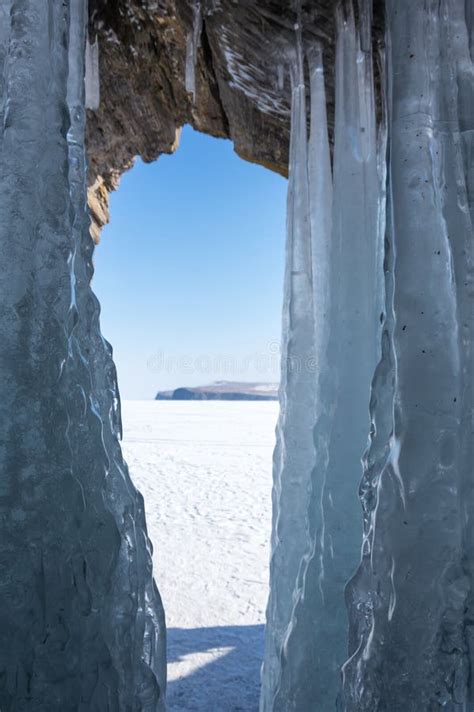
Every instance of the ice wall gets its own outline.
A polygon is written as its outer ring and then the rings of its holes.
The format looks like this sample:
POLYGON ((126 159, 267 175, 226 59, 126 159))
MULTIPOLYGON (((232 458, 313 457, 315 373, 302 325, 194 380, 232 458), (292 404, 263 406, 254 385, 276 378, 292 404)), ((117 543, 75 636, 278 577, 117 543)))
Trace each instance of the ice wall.
POLYGON ((386 0, 387 58, 381 57, 380 127, 376 128, 370 2, 360 2, 358 29, 350 3, 337 7, 336 110, 332 179, 328 147, 321 53, 298 22, 293 63, 293 106, 290 163, 287 270, 283 326, 283 369, 280 419, 275 457, 274 516, 266 646, 261 711, 343 710, 357 712, 380 710, 468 710, 472 708, 474 528, 473 377, 474 266, 473 262, 474 70, 472 60, 473 12, 464 0, 417 2, 410 0, 386 0), (311 96, 309 145, 307 139, 304 97, 309 78, 311 96), (359 491, 363 506, 362 519, 356 496, 363 467, 363 476, 359 491), (344 590, 351 623, 348 627, 344 604, 344 590), (308 55, 308 71, 304 70, 303 51, 308 55))
MULTIPOLYGON (((0 127, 3 126, 5 98, 5 91, 6 61, 8 54, 10 31, 10 20, 11 0, 0 0, 0 127)), ((0 148, 1 148, 2 132, 0 128, 0 148)))
POLYGON ((387 318, 384 325, 384 352, 375 377, 372 394, 372 435, 362 488, 365 523, 364 554, 361 566, 349 588, 351 607, 351 654, 345 668, 346 709, 360 712, 386 709, 421 710, 471 710, 474 703, 472 684, 473 636, 473 437, 472 422, 474 364, 472 350, 474 312, 472 190, 474 123, 474 76, 470 46, 473 16, 464 0, 419 3, 408 0, 387 0, 388 92, 389 116, 389 216, 387 274, 387 318))
POLYGON ((363 28, 367 50, 363 50, 351 7, 345 14, 339 7, 336 68, 336 120, 333 176, 332 180, 326 114, 326 103, 321 50, 307 42, 309 72, 304 72, 302 30, 298 24, 293 70, 292 122, 288 216, 287 268, 283 322, 281 409, 274 463, 274 514, 270 576, 271 591, 267 613, 266 646, 261 711, 335 710, 340 690, 340 669, 347 655, 348 622, 343 589, 359 562, 362 531, 358 487, 362 474, 361 459, 368 437, 370 384, 379 357, 383 291, 384 170, 379 171, 379 158, 385 143, 377 140, 370 32, 370 11, 363 28), (309 75, 311 93, 311 133, 308 147, 306 122, 305 77, 309 75))
POLYGON ((100 334, 98 303, 91 291, 92 249, 86 205, 84 144, 84 62, 86 5, 84 0, 12 0, 10 16, 5 0, 0 5, 0 76, 4 118, 0 130, 0 254, 4 265, 0 273, 0 444, 0 707, 3 712, 142 711, 154 712, 164 708, 164 618, 160 599, 152 579, 150 548, 145 525, 142 499, 131 483, 119 448, 120 411, 111 349, 100 334))

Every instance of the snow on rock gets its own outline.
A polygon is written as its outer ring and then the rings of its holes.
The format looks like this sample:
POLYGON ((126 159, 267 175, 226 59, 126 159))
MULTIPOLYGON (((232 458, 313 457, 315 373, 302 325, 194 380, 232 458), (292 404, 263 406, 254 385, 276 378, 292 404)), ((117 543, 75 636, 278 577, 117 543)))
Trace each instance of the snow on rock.
POLYGON ((170 391, 159 391, 154 399, 158 400, 266 400, 278 400, 278 383, 262 383, 230 381, 217 381, 208 385, 193 387, 180 387, 170 391))

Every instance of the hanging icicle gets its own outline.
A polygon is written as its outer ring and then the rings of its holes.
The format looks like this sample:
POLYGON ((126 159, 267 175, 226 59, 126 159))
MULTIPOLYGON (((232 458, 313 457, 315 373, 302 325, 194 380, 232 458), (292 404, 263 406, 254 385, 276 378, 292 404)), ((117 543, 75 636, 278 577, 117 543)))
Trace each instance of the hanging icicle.
POLYGON ((369 431, 369 398, 371 378, 379 356, 380 316, 384 303, 380 275, 384 225, 384 193, 379 179, 372 56, 362 51, 352 9, 346 16, 339 10, 336 71, 336 119, 334 161, 334 195, 331 169, 321 48, 311 46, 308 51, 311 87, 311 129, 309 152, 306 145, 306 117, 301 117, 303 101, 295 87, 304 95, 301 30, 297 34, 296 72, 293 68, 293 101, 288 224, 290 241, 296 215, 304 226, 304 243, 311 256, 310 289, 299 312, 285 311, 283 327, 284 358, 294 352, 310 353, 312 369, 298 380, 304 389, 304 397, 284 370, 282 380, 282 412, 275 461, 274 527, 262 699, 262 712, 283 712, 315 709, 334 710, 340 691, 340 669, 346 656, 348 624, 343 589, 359 562, 362 531, 358 488, 362 473, 361 459, 369 431), (296 316, 306 325, 300 337, 295 327, 296 316), (300 211, 308 202, 309 219, 300 211), (297 190, 300 204, 290 197, 297 190), (310 431, 312 443, 303 446, 310 431))
POLYGON ((292 88, 292 106, 288 198, 286 261, 283 313, 282 366, 280 391, 281 407, 274 458, 273 523, 271 571, 271 591, 267 610, 266 653, 263 675, 262 710, 280 709, 274 701, 281 679, 283 651, 288 628, 291 624, 293 600, 301 561, 312 550, 307 512, 315 452, 312 432, 314 427, 316 386, 312 366, 315 351, 313 305, 313 269, 308 168, 307 115, 301 24, 296 26, 296 49, 291 57, 290 72, 292 88))
POLYGON ((4 112, 6 96, 6 86, 5 82, 6 76, 6 64, 8 60, 9 48, 11 25, 10 16, 12 0, 0 0, 0 147, 2 141, 4 117, 4 112))
POLYGON ((194 0, 193 9, 193 23, 192 28, 187 37, 186 52, 185 77, 185 88, 188 93, 192 94, 194 103, 196 96, 196 71, 198 54, 198 50, 201 45, 202 25, 203 21, 202 14, 201 0, 194 0))
POLYGON ((363 52, 372 52, 372 32, 373 10, 373 0, 358 0, 359 20, 360 42, 360 47, 363 52))
POLYGON ((91 45, 87 34, 85 56, 85 102, 86 108, 96 111, 100 105, 100 82, 99 59, 99 44, 98 39, 91 45))
POLYGON ((279 91, 283 91, 284 87, 285 77, 285 68, 284 64, 281 64, 281 63, 277 65, 277 87, 279 91))

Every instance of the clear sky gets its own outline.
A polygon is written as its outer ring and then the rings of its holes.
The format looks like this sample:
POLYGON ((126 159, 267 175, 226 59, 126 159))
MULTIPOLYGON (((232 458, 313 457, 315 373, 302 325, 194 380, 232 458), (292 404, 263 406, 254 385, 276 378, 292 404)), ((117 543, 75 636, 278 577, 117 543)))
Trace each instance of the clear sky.
POLYGON ((122 397, 132 399, 153 398, 157 391, 181 386, 206 384, 215 380, 275 381, 279 378, 278 365, 283 275, 286 200, 286 180, 264 168, 245 162, 234 153, 231 142, 206 137, 185 126, 178 151, 147 166, 139 160, 132 170, 124 175, 119 190, 111 197, 111 223, 103 231, 101 243, 96 249, 93 287, 102 304, 102 331, 113 346, 122 397))

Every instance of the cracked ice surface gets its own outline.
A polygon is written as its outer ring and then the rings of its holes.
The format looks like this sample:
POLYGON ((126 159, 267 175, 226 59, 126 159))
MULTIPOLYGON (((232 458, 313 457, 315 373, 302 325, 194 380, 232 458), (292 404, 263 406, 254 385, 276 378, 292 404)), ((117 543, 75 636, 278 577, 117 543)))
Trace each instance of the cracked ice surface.
MULTIPOLYGON (((142 499, 131 483, 118 444, 120 418, 114 368, 109 347, 99 332, 99 305, 90 289, 93 250, 86 207, 84 145, 84 92, 85 4, 82 0, 58 1, 12 0, 10 31, 0 30, 0 65, 5 80, 0 85, 5 116, 1 131, 0 184, 0 252, 4 267, 0 277, 0 387, 2 416, 0 426, 0 558, 2 569, 0 584, 0 708, 5 712, 21 709, 27 712, 158 710, 163 707, 164 674, 164 623, 161 603, 151 575, 151 554, 145 526, 142 499)), ((5 21, 5 1, 0 7, 5 21)))

